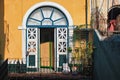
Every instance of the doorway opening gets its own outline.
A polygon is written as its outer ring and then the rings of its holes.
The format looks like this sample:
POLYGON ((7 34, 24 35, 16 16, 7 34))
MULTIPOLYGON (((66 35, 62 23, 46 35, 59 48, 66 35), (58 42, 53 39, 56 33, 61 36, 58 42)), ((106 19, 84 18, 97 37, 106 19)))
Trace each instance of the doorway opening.
POLYGON ((43 68, 53 68, 54 66, 54 28, 41 28, 40 31, 40 67, 43 68))

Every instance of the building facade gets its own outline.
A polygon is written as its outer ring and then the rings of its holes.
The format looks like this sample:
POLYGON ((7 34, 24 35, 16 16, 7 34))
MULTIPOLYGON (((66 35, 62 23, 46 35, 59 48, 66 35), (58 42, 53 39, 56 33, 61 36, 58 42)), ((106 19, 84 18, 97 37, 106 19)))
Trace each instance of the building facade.
MULTIPOLYGON (((73 47, 73 30, 75 26, 80 25, 84 25, 86 21, 85 12, 86 7, 85 9, 86 4, 85 0, 64 0, 66 1, 60 0, 12 0, 0 0, 0 30, 1 34, 0 41, 0 45, 1 55, 3 59, 9 59, 9 64, 13 64, 13 61, 21 59, 20 63, 21 62, 22 62, 27 65, 28 68, 33 68, 31 67, 38 68, 43 67, 50 68, 48 67, 53 68, 57 70, 62 67, 63 63, 66 63, 71 61, 70 56, 68 52, 68 47, 73 47)), ((90 7, 91 5, 89 0, 88 0, 87 6, 88 4, 88 24, 90 24, 90 7)))

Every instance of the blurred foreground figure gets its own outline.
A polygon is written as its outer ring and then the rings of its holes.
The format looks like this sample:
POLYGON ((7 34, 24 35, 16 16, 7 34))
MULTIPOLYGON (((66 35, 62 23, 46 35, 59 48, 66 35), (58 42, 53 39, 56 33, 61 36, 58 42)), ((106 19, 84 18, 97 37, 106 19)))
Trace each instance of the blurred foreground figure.
POLYGON ((116 25, 116 20, 110 20, 110 25, 108 27, 108 32, 112 32, 115 31, 116 25))

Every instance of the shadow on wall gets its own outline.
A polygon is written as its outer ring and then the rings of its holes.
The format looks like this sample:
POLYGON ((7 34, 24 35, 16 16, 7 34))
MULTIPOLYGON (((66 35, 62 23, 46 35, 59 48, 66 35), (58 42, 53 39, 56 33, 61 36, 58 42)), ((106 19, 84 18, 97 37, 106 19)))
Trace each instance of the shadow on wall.
MULTIPOLYGON (((7 26, 6 26, 6 30, 5 30, 5 24, 7 24, 4 22, 4 0, 0 0, 0 60, 3 60, 5 56, 4 54, 5 53, 5 42, 8 41, 9 39, 8 40, 6 39, 6 33, 8 33, 9 30, 9 27, 7 28, 7 26), (5 32, 6 31, 6 32, 5 32)), ((7 44, 6 45, 7 45, 7 44)))

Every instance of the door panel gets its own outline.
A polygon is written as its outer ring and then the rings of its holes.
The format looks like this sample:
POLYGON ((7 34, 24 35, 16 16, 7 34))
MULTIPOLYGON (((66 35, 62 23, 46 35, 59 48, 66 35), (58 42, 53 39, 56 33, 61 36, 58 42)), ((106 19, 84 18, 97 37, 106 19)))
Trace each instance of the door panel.
POLYGON ((37 58, 38 54, 37 56, 38 47, 37 49, 38 45, 37 46, 38 41, 38 34, 37 36, 38 32, 38 28, 27 28, 26 32, 27 30, 27 38, 26 36, 27 40, 27 44, 26 42, 27 48, 26 46, 27 49, 26 50, 27 54, 26 52, 27 63, 27 67, 32 67, 30 66, 34 67, 38 67, 37 58))
POLYGON ((57 36, 56 34, 57 38, 57 42, 56 40, 57 44, 57 52, 56 50, 57 54, 57 68, 62 67, 62 64, 66 62, 67 50, 68 43, 67 42, 67 28, 64 28, 60 27, 62 28, 57 28, 57 36), (63 59, 64 59, 64 60, 63 61, 63 59))

